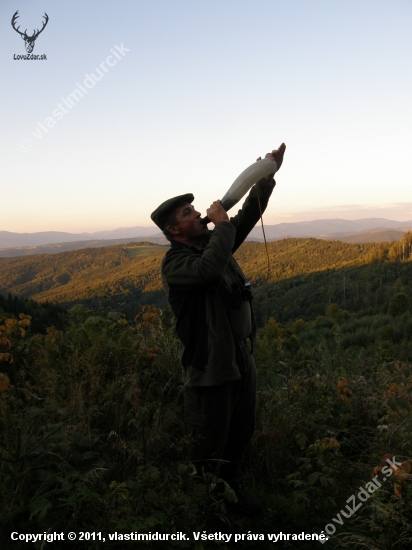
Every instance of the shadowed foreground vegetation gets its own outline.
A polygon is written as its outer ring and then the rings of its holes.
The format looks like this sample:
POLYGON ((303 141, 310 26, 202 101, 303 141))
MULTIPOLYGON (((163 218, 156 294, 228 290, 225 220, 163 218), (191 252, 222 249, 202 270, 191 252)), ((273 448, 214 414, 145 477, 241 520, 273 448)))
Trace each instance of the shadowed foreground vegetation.
MULTIPOLYGON (((147 305, 132 322, 113 309, 92 310, 78 304, 69 311, 63 330, 51 324, 39 333, 34 330, 36 311, 32 305, 31 315, 7 311, 4 301, 0 315, 0 511, 2 548, 27 548, 27 543, 10 543, 10 532, 30 533, 83 531, 109 533, 187 533, 192 541, 134 543, 87 541, 70 543, 70 549, 133 548, 138 544, 153 549, 186 548, 204 549, 220 547, 218 543, 194 542, 192 533, 204 531, 213 513, 222 511, 223 499, 210 494, 210 478, 204 482, 194 474, 188 456, 189 440, 185 433, 182 406, 182 390, 172 318, 147 305)), ((408 550, 412 544, 412 484, 409 476, 412 454, 412 370, 408 362, 395 360, 399 351, 396 330, 409 324, 409 297, 391 300, 384 318, 376 317, 380 337, 375 341, 345 343, 344 336, 356 332, 363 320, 331 303, 326 315, 314 321, 295 320, 281 324, 272 318, 261 330, 256 358, 260 378, 256 433, 245 457, 243 474, 248 486, 264 504, 264 513, 255 519, 237 518, 240 530, 245 534, 320 532, 326 528, 335 532, 324 548, 380 549, 408 550), (372 469, 380 466, 384 455, 394 456, 402 465, 386 479, 379 468, 374 472, 382 484, 351 517, 338 516, 350 497, 371 481, 372 469), (351 322, 352 332, 344 327, 351 322), (333 518, 342 519, 341 526, 333 518)), ((235 545, 240 548, 271 547, 274 542, 246 540, 235 545)), ((301 548, 301 542, 276 543, 283 548, 301 548)), ((319 542, 306 543, 305 548, 319 548, 319 542)), ((43 548, 42 542, 31 543, 35 549, 43 548)), ((64 548, 61 542, 47 547, 64 548)))

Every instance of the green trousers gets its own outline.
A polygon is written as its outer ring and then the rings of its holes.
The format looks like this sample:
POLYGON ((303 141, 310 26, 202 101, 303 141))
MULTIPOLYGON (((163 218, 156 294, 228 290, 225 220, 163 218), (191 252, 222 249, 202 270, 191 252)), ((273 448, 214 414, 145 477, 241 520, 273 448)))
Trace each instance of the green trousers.
POLYGON ((237 471, 245 448, 253 436, 255 424, 257 376, 255 363, 246 341, 236 347, 236 359, 241 375, 239 380, 214 386, 185 387, 184 394, 185 413, 188 431, 193 436, 192 459, 198 470, 219 472, 220 477, 230 483, 237 482, 237 471))

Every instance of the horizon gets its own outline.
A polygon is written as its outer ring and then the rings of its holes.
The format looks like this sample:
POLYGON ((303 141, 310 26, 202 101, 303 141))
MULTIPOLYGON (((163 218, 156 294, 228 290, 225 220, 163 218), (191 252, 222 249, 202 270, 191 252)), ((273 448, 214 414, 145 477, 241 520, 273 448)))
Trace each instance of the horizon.
MULTIPOLYGON (((129 226, 119 226, 112 228, 97 229, 93 231, 83 231, 79 232, 75 231, 52 230, 34 231, 29 231, 19 232, 0 229, 0 233, 32 234, 35 233, 59 233, 77 235, 92 235, 103 232, 112 232, 137 228, 146 230, 153 229, 153 233, 145 233, 145 235, 135 235, 138 237, 155 236, 158 234, 162 234, 162 231, 154 224, 150 226, 139 225, 129 226)), ((290 221, 284 221, 272 224, 269 224, 264 221, 265 227, 269 227, 284 224, 306 223, 328 221, 359 221, 372 220, 392 222, 403 223, 407 224, 412 223, 412 219, 400 220, 371 216, 370 217, 354 218, 353 219, 336 217, 332 218, 320 218, 290 221)), ((260 220, 255 227, 260 227, 260 220)))

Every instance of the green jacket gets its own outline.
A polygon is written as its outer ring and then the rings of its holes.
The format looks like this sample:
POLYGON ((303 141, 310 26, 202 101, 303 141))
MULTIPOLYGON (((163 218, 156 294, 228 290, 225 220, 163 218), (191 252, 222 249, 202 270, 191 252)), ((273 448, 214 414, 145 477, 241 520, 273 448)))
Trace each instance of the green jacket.
MULTIPOLYGON (((236 289, 236 283, 244 277, 239 267, 231 256, 243 242, 260 218, 260 213, 257 187, 254 186, 239 213, 227 222, 219 222, 205 238, 205 246, 203 250, 172 241, 171 248, 166 254, 162 264, 162 281, 175 317, 177 333, 181 341, 180 356, 183 372, 183 382, 189 386, 208 386, 221 384, 239 379, 240 375, 235 356, 235 345, 227 310, 237 298, 237 293, 241 291, 240 284, 236 289), (232 280, 234 289, 228 290, 228 282, 232 280), (240 279, 236 272, 236 268, 240 273, 240 279)), ((263 213, 275 185, 273 178, 268 181, 262 179, 258 184, 260 204, 263 213)), ((249 336, 254 346, 256 336, 256 326, 252 308, 252 331, 249 336)))

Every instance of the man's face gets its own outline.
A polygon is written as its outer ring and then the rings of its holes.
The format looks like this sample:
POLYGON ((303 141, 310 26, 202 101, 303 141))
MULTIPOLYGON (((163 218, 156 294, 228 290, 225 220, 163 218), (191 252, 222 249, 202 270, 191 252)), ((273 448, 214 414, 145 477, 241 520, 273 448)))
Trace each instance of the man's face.
POLYGON ((199 212, 195 210, 192 204, 185 202, 176 209, 175 213, 177 224, 173 226, 179 233, 179 236, 189 240, 197 240, 208 233, 207 225, 200 223, 201 218, 199 212))

